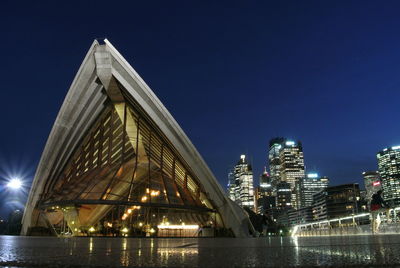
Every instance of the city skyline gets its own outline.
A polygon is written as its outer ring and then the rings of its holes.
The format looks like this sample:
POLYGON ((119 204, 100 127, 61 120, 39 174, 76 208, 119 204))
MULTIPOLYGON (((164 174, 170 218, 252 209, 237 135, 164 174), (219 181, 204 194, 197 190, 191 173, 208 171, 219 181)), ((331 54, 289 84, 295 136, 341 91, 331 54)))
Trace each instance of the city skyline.
POLYGON ((363 185, 362 171, 377 170, 376 152, 400 144, 399 136, 400 126, 395 123, 398 113, 400 58, 397 11, 398 3, 383 5, 371 1, 347 3, 345 8, 331 3, 310 2, 302 3, 292 2, 284 3, 234 3, 229 9, 222 3, 214 3, 211 9, 208 5, 188 3, 161 3, 157 8, 147 3, 121 6, 121 20, 97 20, 101 4, 80 3, 79 5, 26 3, 24 11, 15 3, 6 3, 1 18, 4 42, 0 45, 5 54, 2 70, 4 74, 3 86, 7 99, 0 108, 7 131, 0 132, 1 179, 6 179, 11 169, 30 184, 49 132, 72 79, 93 38, 107 36, 149 84, 184 130, 206 161, 222 186, 226 186, 226 173, 240 154, 246 154, 252 163, 256 183, 266 163, 269 138, 283 136, 302 141, 307 170, 330 177, 332 185, 357 182, 363 185), (24 72, 19 66, 32 65, 24 72), (95 26, 86 21, 99 21, 95 26), (132 16, 132 9, 141 11, 132 16))

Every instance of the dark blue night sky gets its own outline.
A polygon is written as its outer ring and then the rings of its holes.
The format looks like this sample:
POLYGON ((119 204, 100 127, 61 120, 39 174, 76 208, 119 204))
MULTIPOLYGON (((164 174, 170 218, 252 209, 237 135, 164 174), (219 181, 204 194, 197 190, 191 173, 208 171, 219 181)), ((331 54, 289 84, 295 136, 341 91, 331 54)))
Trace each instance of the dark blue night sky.
MULTIPOLYGON (((330 177, 333 184, 362 181, 361 171, 377 169, 376 153, 385 147, 400 144, 400 3, 396 1, 221 1, 107 1, 3 1, 0 8, 1 50, 1 96, 0 167, 2 180, 13 174, 24 177, 28 184, 32 178, 50 130, 69 87, 86 53, 94 38, 107 37, 150 86, 189 136, 221 183, 225 188, 228 169, 237 161, 242 153, 249 154, 257 178, 266 162, 268 141, 275 136, 283 136, 303 141, 306 169, 330 177)), ((2 189, 3 209, 14 206, 15 195, 2 189)))

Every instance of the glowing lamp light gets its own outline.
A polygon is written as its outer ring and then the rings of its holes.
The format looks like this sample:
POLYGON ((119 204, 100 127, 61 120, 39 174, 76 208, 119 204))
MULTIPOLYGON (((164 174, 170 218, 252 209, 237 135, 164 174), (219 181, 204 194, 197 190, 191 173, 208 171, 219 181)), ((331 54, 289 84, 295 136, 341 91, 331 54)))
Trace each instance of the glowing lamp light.
POLYGON ((128 233, 129 231, 129 229, 125 227, 121 230, 123 233, 128 233))
POLYGON ((94 232, 95 230, 95 228, 94 227, 90 227, 89 230, 89 232, 94 232))
POLYGON ((8 182, 7 187, 13 189, 20 189, 22 186, 22 181, 19 179, 15 178, 13 179, 12 179, 8 182))
POLYGON ((190 229, 194 230, 199 228, 199 225, 171 225, 161 224, 157 226, 159 230, 160 229, 190 229))
POLYGON ((381 185, 380 181, 375 181, 374 183, 373 181, 373 186, 380 186, 381 185))

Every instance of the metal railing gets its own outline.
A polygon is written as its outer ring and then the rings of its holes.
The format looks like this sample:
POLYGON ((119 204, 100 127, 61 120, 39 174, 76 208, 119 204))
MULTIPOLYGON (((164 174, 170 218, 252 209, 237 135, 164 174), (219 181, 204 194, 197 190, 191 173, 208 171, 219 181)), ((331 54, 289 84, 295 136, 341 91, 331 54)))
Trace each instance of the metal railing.
MULTIPOLYGON (((296 236, 303 231, 322 230, 326 230, 345 227, 351 227, 363 225, 369 225, 371 222, 371 212, 361 213, 327 220, 317 221, 301 224, 296 225, 292 227, 291 232, 292 236, 296 236)), ((397 208, 392 208, 387 211, 383 210, 379 212, 379 219, 384 222, 389 223, 400 223, 400 207, 395 207, 397 208), (386 215, 390 215, 389 219, 386 215)))

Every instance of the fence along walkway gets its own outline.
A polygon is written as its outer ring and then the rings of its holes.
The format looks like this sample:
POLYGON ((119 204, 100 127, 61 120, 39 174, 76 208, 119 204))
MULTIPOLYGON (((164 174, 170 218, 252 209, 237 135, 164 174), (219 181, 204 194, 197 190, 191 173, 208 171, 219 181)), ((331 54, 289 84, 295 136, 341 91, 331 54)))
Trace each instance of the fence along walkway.
MULTIPOLYGON (((291 230, 292 236, 324 236, 347 235, 353 235, 370 234, 372 233, 371 222, 371 213, 361 213, 354 215, 338 218, 302 224, 293 226, 291 230)), ((400 206, 389 210, 390 218, 386 217, 386 212, 380 212, 378 221, 380 221, 379 233, 400 233, 400 206)))

